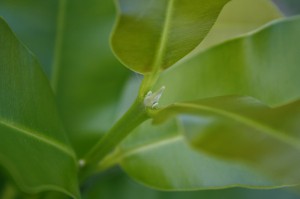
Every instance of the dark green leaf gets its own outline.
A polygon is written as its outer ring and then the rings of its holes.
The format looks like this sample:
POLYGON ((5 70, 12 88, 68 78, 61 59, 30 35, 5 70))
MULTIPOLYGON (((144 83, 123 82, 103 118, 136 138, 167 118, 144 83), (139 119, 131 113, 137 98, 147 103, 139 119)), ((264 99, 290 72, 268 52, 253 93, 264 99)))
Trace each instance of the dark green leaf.
POLYGON ((48 190, 56 190, 78 198, 77 181, 77 170, 76 159, 73 151, 68 143, 62 126, 57 113, 54 98, 49 85, 47 79, 41 70, 35 57, 17 40, 8 26, 1 18, 0 21, 0 102, 1 106, 0 113, 0 162, 6 170, 8 170, 18 185, 24 190, 30 192, 36 192, 48 190))
POLYGON ((81 156, 97 141, 103 132, 107 131, 115 120, 116 105, 128 72, 115 58, 111 52, 109 46, 109 33, 112 27, 115 15, 113 1, 109 0, 98 1, 96 0, 89 0, 84 3, 79 0, 66 1, 64 0, 16 0, 14 1, 0 1, 0 15, 5 16, 16 32, 21 38, 37 55, 46 70, 56 92, 57 99, 62 116, 69 135, 78 155, 81 156))
POLYGON ((178 61, 196 47, 204 38, 216 20, 220 11, 229 0, 217 0, 213 1, 207 0, 156 0, 152 1, 144 0, 118 0, 119 16, 115 29, 112 36, 112 46, 115 53, 126 66, 133 70, 144 74, 150 72, 166 69, 178 61))

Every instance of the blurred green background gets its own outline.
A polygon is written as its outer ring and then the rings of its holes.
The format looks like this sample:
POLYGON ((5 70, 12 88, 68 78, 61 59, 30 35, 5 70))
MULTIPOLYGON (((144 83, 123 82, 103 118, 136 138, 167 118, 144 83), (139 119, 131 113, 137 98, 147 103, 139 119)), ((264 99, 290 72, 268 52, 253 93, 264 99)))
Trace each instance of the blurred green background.
MULTIPOLYGON (((62 45, 61 57, 55 54, 56 36, 56 30, 59 13, 59 0, 0 0, 0 14, 8 23, 15 32, 18 38, 36 54, 46 74, 50 80, 53 73, 53 67, 58 60, 65 69, 61 72, 66 80, 64 84, 56 89, 61 114, 65 124, 70 136, 71 142, 76 149, 81 148, 76 152, 79 156, 83 154, 92 142, 100 136, 98 130, 105 132, 111 125, 115 119, 114 115, 123 86, 131 73, 116 60, 109 47, 109 33, 113 25, 115 12, 112 0, 103 0, 99 1, 91 0, 84 1, 73 0, 72 6, 67 7, 64 17, 70 20, 64 24, 65 28, 65 41, 62 45), (104 121, 105 125, 89 120, 79 121, 82 117, 96 119, 100 121, 104 121), (110 109, 97 115, 92 110, 104 109, 110 109), (82 101, 90 99, 88 104, 79 107, 82 101), (74 99, 74 103, 68 104, 68 99, 74 99), (95 104, 101 100, 102 104, 100 107, 95 104), (94 97, 90 93, 96 93, 94 97), (90 88, 86 92, 85 88, 90 88)), ((254 190, 239 188, 233 188, 221 190, 214 190, 187 192, 166 192, 153 190, 135 182, 128 177, 118 168, 113 168, 105 173, 95 176, 82 188, 84 199, 100 198, 105 199, 130 199, 134 198, 153 199, 165 199, 169 198, 176 199, 192 198, 227 199, 293 199, 300 198, 300 194, 286 189, 262 190, 254 190)), ((53 198, 58 198, 62 196, 30 195, 19 193, 6 173, 1 168, 0 181, 0 198, 7 199, 26 198, 30 199, 53 198)), ((273 0, 287 16, 300 14, 300 0, 273 0)))

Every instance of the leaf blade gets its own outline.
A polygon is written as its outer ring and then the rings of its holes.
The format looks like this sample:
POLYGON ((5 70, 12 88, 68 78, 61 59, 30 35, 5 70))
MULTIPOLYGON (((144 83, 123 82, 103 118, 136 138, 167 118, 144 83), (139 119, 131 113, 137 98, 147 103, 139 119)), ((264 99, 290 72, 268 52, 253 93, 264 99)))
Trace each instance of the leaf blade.
POLYGON ((192 102, 182 103, 175 104, 161 111, 162 115, 158 116, 163 118, 173 114, 188 114, 197 117, 183 117, 183 127, 188 139, 193 146, 197 149, 217 156, 226 159, 238 161, 251 165, 260 171, 272 177, 280 183, 293 185, 298 183, 300 179, 300 174, 298 170, 300 163, 299 155, 300 149, 300 143, 298 129, 300 128, 297 122, 299 118, 299 101, 280 107, 274 108, 270 108, 262 104, 258 101, 248 97, 225 96, 221 97, 200 100, 192 102))
POLYGON ((228 0, 216 1, 212 2, 203 0, 201 2, 169 0, 170 1, 155 1, 147 2, 131 0, 119 1, 119 10, 120 14, 112 36, 111 44, 115 53, 126 66, 133 70, 144 74, 153 71, 157 71, 165 69, 169 67, 187 54, 201 42, 215 21, 219 13, 228 0))
POLYGON ((257 174, 246 166, 218 159, 200 152, 196 152, 188 146, 181 132, 175 131, 176 127, 170 127, 170 123, 162 126, 152 127, 149 122, 143 125, 144 130, 139 130, 125 141, 117 150, 117 156, 111 158, 116 158, 126 173, 141 183, 156 189, 174 191, 215 189, 233 187, 237 186, 251 188, 273 188, 278 186, 266 178, 257 174), (149 136, 149 132, 157 134, 149 136), (161 135, 158 135, 162 132, 165 132, 161 135))
POLYGON ((166 90, 161 99, 162 105, 171 104, 175 102, 226 95, 243 95, 252 96, 262 101, 267 104, 274 106, 287 103, 297 99, 299 96, 299 90, 297 86, 299 83, 299 78, 294 75, 299 73, 297 64, 299 61, 297 39, 300 30, 299 21, 299 17, 295 17, 273 22, 266 26, 250 34, 229 41, 202 52, 175 66, 161 75, 155 89, 165 86, 166 90), (276 81, 276 86, 273 85, 276 81), (281 67, 285 66, 289 68, 281 67))
MULTIPOLYGON (((269 180, 259 175, 247 167, 230 162, 217 159, 204 153, 198 153, 191 149, 186 142, 183 133, 181 125, 175 120, 171 120, 159 126, 147 122, 139 127, 121 143, 117 150, 100 163, 99 169, 103 170, 116 164, 120 164, 127 174, 143 184, 157 189, 170 190, 185 190, 208 189, 229 187, 237 184, 239 178, 240 186, 244 187, 259 188, 259 187, 270 188, 280 186, 270 182, 269 180), (236 179, 235 183, 233 179, 236 179)), ((136 92, 138 88, 135 81, 130 81, 127 87, 127 89, 123 98, 125 108, 127 103, 130 104, 133 99, 132 92, 136 92)))
POLYGON ((223 42, 230 39, 234 38, 252 31, 271 21, 278 19, 283 17, 281 12, 277 9, 271 1, 267 0, 233 0, 228 3, 221 12, 216 22, 206 37, 196 49, 194 53, 198 51, 202 51, 210 47, 214 46, 223 42), (257 13, 254 15, 253 13, 257 13))
POLYGON ((1 121, 0 125, 1 135, 1 156, 0 160, 3 165, 11 174, 16 182, 24 191, 33 192, 37 192, 49 190, 54 190, 62 192, 75 198, 79 198, 76 173, 77 173, 77 167, 74 153, 68 142, 64 131, 58 116, 53 95, 47 79, 39 67, 39 65, 32 53, 18 41, 4 20, 0 17, 0 28, 1 32, 0 39, 1 43, 0 54, 1 59, 0 64, 0 100, 1 106, 0 113, 1 121), (66 182, 63 173, 72 181, 66 182), (48 157, 47 161, 44 157, 48 157))

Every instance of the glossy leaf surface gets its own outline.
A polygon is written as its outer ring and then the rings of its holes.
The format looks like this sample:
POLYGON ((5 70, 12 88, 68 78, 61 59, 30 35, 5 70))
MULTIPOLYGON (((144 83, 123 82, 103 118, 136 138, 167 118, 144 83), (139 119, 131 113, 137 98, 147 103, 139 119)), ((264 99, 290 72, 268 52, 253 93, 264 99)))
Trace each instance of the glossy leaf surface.
POLYGON ((300 32, 300 17, 296 17, 285 20, 275 22, 261 30, 249 35, 224 43, 192 57, 184 62, 178 64, 164 73, 161 77, 156 87, 160 88, 163 84, 166 88, 165 92, 161 99, 161 105, 169 104, 174 102, 191 100, 224 95, 243 95, 252 96, 260 100, 265 103, 273 106, 287 103, 299 98, 300 94, 300 77, 298 79, 300 58, 299 53, 300 40, 298 39, 300 32))
POLYGON ((62 126, 57 113, 54 98, 46 77, 42 71, 36 59, 31 52, 18 41, 6 23, 0 18, 0 102, 1 106, 0 113, 0 161, 4 168, 8 171, 19 186, 24 190, 30 192, 36 192, 48 190, 56 190, 78 198, 77 181, 77 167, 74 153, 67 140, 62 126))
POLYGON ((211 154, 224 158, 243 162, 253 166, 263 173, 273 177, 283 184, 296 184, 300 182, 300 173, 299 169, 300 163, 300 135, 299 133, 300 125, 299 121, 300 117, 300 100, 284 106, 273 109, 250 97, 243 97, 227 96, 200 100, 191 102, 177 103, 157 113, 157 122, 168 117, 173 114, 183 114, 182 118, 183 129, 188 139, 194 147, 211 154), (184 117, 185 113, 190 115, 184 117))
POLYGON ((152 1, 142 0, 118 0, 119 16, 115 29, 112 36, 112 47, 115 53, 124 64, 129 68, 143 74, 154 71, 166 69, 175 63, 191 51, 202 41, 216 20, 220 11, 229 0, 217 0, 213 1, 207 0, 156 0, 152 1))

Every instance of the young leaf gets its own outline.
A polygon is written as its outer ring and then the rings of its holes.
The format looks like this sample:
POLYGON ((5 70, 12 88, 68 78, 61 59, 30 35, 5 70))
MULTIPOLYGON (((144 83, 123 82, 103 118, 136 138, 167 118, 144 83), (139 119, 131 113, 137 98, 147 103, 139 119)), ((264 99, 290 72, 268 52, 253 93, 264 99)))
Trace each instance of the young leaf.
POLYGON ((174 114, 180 114, 184 115, 189 114, 194 116, 182 116, 183 129, 190 143, 196 148, 202 151, 224 158, 243 162, 253 166, 265 174, 267 174, 283 184, 298 184, 300 181, 300 173, 299 169, 300 163, 300 135, 299 133, 300 125, 299 121, 300 117, 300 100, 284 106, 272 109, 249 97, 243 97, 227 96, 200 100, 198 101, 186 102, 174 104, 163 110, 157 113, 156 122, 163 120, 174 114))
POLYGON ((9 172, 16 182, 24 191, 31 192, 37 192, 49 190, 59 191, 67 194, 75 198, 79 198, 79 194, 77 189, 77 167, 74 153, 67 141, 65 134, 57 113, 54 98, 47 80, 34 56, 18 41, 8 26, 1 17, 0 22, 0 102, 1 106, 0 113, 0 162, 3 166, 9 172))
POLYGON ((204 38, 213 25, 223 7, 229 0, 159 0, 150 1, 146 0, 118 0, 119 17, 111 41, 114 52, 127 67, 133 70, 143 74, 168 68, 194 49, 204 38))
POLYGON ((300 79, 298 75, 300 71, 299 65, 300 61, 299 50, 300 52, 300 42, 299 38, 300 30, 300 16, 274 22, 260 30, 253 33, 224 43, 194 56, 184 62, 178 64, 162 74, 155 89, 159 89, 162 85, 166 87, 164 94, 161 99, 160 104, 163 105, 181 101, 186 101, 210 97, 226 95, 243 95, 252 96, 268 104, 273 106, 290 102, 300 97, 300 79))

